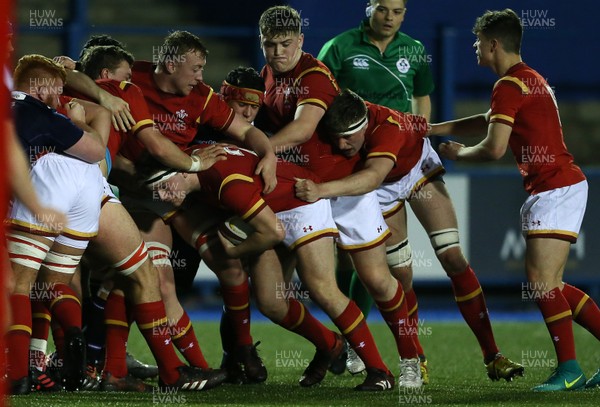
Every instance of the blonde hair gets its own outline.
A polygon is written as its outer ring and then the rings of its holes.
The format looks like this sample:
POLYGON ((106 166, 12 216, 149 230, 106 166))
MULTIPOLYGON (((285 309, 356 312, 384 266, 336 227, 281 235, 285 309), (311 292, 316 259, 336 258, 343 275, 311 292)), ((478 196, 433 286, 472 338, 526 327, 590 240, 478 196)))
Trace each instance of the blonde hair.
POLYGON ((20 58, 14 72, 13 77, 16 87, 29 86, 31 78, 41 78, 43 77, 58 78, 62 80, 63 84, 66 83, 66 72, 64 67, 55 62, 51 59, 42 55, 36 54, 30 54, 20 58))

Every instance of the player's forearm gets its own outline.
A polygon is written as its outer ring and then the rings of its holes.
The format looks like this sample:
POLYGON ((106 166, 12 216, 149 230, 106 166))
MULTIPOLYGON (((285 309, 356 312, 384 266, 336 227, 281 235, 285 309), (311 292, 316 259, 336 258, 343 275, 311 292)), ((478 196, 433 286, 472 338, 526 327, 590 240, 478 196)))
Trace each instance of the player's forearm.
POLYGON ((92 79, 83 73, 75 70, 67 70, 67 82, 66 86, 88 97, 97 102, 100 102, 102 97, 102 92, 107 93, 99 87, 97 85, 92 79))
POLYGON ((93 111, 86 107, 86 121, 92 129, 94 129, 99 136, 102 143, 105 147, 107 145, 110 134, 111 128, 111 116, 110 112, 106 109, 98 105, 94 105, 93 111))
POLYGON ((268 137, 262 131, 257 128, 252 126, 246 132, 244 140, 244 144, 250 149, 256 152, 258 156, 262 158, 270 156, 275 154, 272 146, 268 137))
POLYGON ((412 104, 412 113, 416 115, 423 116, 429 123, 431 115, 431 103, 430 98, 427 94, 427 96, 417 97, 413 97, 412 104))
POLYGON ((148 128, 142 130, 138 136, 140 140, 145 146, 150 154, 162 164, 168 167, 183 171, 188 171, 192 165, 192 160, 190 156, 182 151, 172 142, 154 129, 148 128))
POLYGON ((274 247, 276 245, 282 241, 282 240, 277 233, 256 231, 249 235, 245 241, 238 245, 230 249, 229 253, 231 257, 236 258, 252 255, 256 255, 274 247))
POLYGON ((344 178, 319 184, 319 194, 321 198, 330 198, 340 196, 356 196, 365 194, 374 190, 380 185, 383 180, 378 177, 376 173, 368 170, 362 170, 344 178))
POLYGON ((106 142, 103 136, 97 130, 86 123, 82 121, 76 119, 72 119, 74 124, 85 132, 85 134, 91 138, 88 140, 94 140, 91 144, 87 146, 88 151, 92 151, 92 156, 88 156, 82 157, 75 155, 75 156, 89 162, 98 162, 105 158, 105 154, 106 146, 106 142))
POLYGON ((457 161, 472 162, 485 162, 497 160, 499 158, 496 153, 488 148, 484 144, 480 144, 470 147, 464 147, 460 149, 457 155, 457 161))
POLYGON ((488 125, 486 114, 480 114, 464 118, 435 124, 431 124, 431 129, 427 134, 431 136, 452 135, 465 137, 474 136, 486 136, 488 125))
POLYGON ((306 127, 308 126, 299 120, 294 120, 284 127, 274 135, 269 138, 271 144, 277 153, 283 152, 288 148, 302 144, 310 140, 314 132, 313 126, 306 127))

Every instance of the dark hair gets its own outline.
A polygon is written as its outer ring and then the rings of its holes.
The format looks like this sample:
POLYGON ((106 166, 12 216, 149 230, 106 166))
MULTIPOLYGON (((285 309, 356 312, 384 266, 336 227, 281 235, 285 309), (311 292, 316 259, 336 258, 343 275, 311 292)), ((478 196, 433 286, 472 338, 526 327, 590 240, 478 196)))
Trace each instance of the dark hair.
POLYGON ((345 89, 337 96, 336 96, 323 117, 320 122, 321 128, 329 135, 334 135, 347 131, 350 126, 358 121, 367 114, 367 108, 363 99, 354 92, 349 89, 345 89))
POLYGON ((86 75, 93 79, 97 79, 100 77, 102 70, 106 68, 110 71, 114 71, 123 61, 127 61, 128 65, 133 65, 134 59, 133 55, 127 51, 114 45, 109 45, 107 46, 94 46, 88 49, 80 62, 82 70, 86 75))
POLYGON ((301 30, 302 20, 297 10, 289 6, 273 6, 263 12, 259 20, 259 26, 260 34, 265 37, 272 38, 282 35, 293 34, 300 34, 301 30))
MULTIPOLYGON (((369 3, 371 6, 375 6, 381 1, 379 0, 370 0, 369 3)), ((405 8, 408 2, 408 0, 404 0, 404 6, 405 8)))
POLYGON ((176 172, 179 171, 164 165, 151 155, 145 150, 135 163, 136 172, 131 181, 135 183, 138 188, 145 189, 149 189, 149 181, 152 175, 159 173, 176 172))
POLYGON ((187 31, 174 31, 165 37, 163 44, 161 45, 158 57, 159 65, 164 66, 165 63, 171 61, 171 62, 180 60, 182 56, 189 52, 198 52, 205 57, 208 55, 208 49, 204 46, 199 37, 187 31))
POLYGON ((496 39, 500 41, 505 51, 513 53, 520 54, 521 44, 523 33, 523 29, 520 18, 513 10, 507 8, 501 11, 486 11, 482 16, 478 17, 472 30, 474 34, 481 34, 487 39, 496 39))
POLYGON ((264 80, 259 74, 256 70, 250 67, 244 67, 240 66, 232 70, 227 74, 226 81, 231 85, 238 87, 253 89, 265 92, 265 85, 264 80))
POLYGON ((99 46, 104 45, 106 46, 111 45, 116 46, 120 48, 125 49, 125 45, 121 42, 115 39, 108 35, 104 34, 98 35, 92 35, 88 40, 83 46, 78 59, 82 59, 87 49, 88 49, 94 46, 99 46))

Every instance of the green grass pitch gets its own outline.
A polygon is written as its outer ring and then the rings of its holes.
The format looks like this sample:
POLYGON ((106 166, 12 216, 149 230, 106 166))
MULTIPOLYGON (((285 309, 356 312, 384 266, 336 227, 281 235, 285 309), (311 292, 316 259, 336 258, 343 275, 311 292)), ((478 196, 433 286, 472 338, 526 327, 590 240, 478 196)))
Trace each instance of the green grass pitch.
MULTIPOLYGON (((497 343, 505 355, 526 365, 525 377, 511 382, 493 382, 487 378, 477 342, 463 322, 424 324, 420 330, 422 342, 429 359, 431 383, 418 391, 404 391, 397 389, 382 393, 358 393, 351 388, 362 381, 362 376, 354 377, 347 373, 337 376, 329 373, 321 385, 308 389, 300 388, 297 381, 304 368, 312 358, 314 350, 308 342, 276 325, 264 322, 255 322, 252 329, 254 339, 262 341, 259 351, 270 373, 266 383, 258 385, 223 385, 207 392, 191 393, 186 392, 145 394, 88 392, 49 394, 35 394, 10 398, 10 405, 15 406, 185 406, 201 405, 228 406, 403 406, 437 405, 460 406, 600 406, 600 389, 547 394, 530 392, 530 388, 546 379, 556 362, 551 342, 545 327, 541 322, 496 322, 494 326, 497 343)), ((600 347, 596 338, 577 326, 575 331, 579 362, 589 378, 600 366, 600 347)), ((212 366, 218 366, 221 354, 217 322, 206 323, 195 323, 195 328, 207 359, 212 366)), ((399 367, 395 345, 387 327, 380 323, 372 323, 371 328, 384 360, 397 376, 399 367)), ((128 349, 143 361, 151 362, 152 358, 137 329, 133 327, 128 349)))

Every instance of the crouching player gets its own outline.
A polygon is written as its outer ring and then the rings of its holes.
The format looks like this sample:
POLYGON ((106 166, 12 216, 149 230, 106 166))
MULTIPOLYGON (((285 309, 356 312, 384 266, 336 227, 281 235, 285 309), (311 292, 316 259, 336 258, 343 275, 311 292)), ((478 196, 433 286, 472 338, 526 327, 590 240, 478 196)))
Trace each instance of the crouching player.
POLYGON ((281 160, 277 167, 277 188, 268 195, 262 196, 263 182, 253 172, 259 159, 253 152, 232 146, 226 148, 227 160, 219 161, 209 170, 196 174, 177 173, 173 170, 163 170, 155 173, 146 181, 162 199, 180 206, 184 202, 193 212, 193 201, 199 199, 212 206, 233 212, 249 223, 254 229, 247 239, 237 246, 230 245, 222 238, 226 253, 230 257, 254 256, 250 272, 261 312, 281 326, 306 338, 316 346, 317 352, 300 379, 300 386, 309 387, 322 381, 329 366, 343 352, 343 342, 339 335, 328 329, 313 317, 303 304, 293 299, 288 299, 276 289, 285 286, 280 262, 274 250, 269 250, 282 241, 298 259, 297 270, 315 302, 321 306, 344 335, 352 347, 358 351, 370 370, 381 374, 371 374, 355 389, 366 391, 387 390, 393 388, 393 377, 381 358, 362 314, 356 305, 340 292, 335 282, 333 238, 337 233, 328 199, 308 204, 294 197, 295 178, 317 179, 315 175, 304 169, 281 160), (198 197, 186 197, 196 192, 198 197))

